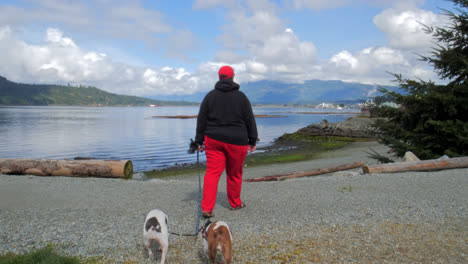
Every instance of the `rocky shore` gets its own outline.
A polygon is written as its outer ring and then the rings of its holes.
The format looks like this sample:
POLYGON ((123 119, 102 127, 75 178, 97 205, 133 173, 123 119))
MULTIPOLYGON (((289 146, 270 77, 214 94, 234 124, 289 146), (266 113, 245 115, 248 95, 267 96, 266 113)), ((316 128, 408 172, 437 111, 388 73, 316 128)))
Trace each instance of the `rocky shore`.
POLYGON ((311 137, 346 137, 360 139, 377 139, 377 133, 372 127, 374 119, 366 117, 352 117, 340 122, 331 123, 326 120, 322 120, 322 122, 317 124, 312 124, 308 126, 298 130, 295 134, 311 137))

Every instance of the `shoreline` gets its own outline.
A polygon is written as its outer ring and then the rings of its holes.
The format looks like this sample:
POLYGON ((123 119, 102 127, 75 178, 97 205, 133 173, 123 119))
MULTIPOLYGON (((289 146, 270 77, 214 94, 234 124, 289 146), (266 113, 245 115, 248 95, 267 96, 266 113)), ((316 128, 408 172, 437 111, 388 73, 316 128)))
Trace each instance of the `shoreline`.
MULTIPOLYGON (((233 235, 233 260, 237 263, 307 263, 311 262, 334 263, 340 262, 355 263, 378 262, 412 263, 463 263, 466 250, 466 230, 468 195, 465 189, 468 183, 468 169, 456 169, 428 172, 420 172, 361 174, 358 169, 275 182, 243 183, 242 198, 248 206, 242 210, 230 211, 226 195, 225 176, 221 178, 215 210, 215 220, 223 220, 229 224, 233 235)), ((169 215, 169 231, 184 234, 193 232, 197 214, 198 176, 196 172, 175 178, 142 181, 115 179, 0 175, 0 249, 1 254, 8 252, 20 253, 29 252, 53 243, 59 253, 80 257, 86 263, 153 263, 159 259, 148 261, 144 251, 141 229, 147 212, 158 207, 169 215), (98 258, 103 262, 92 262, 98 258)), ((308 170, 361 160, 370 161, 365 152, 369 148, 385 152, 388 148, 374 141, 349 144, 343 148, 322 153, 318 159, 298 162, 247 167, 244 171, 245 178, 255 178, 274 174, 308 170)), ((184 237, 170 235, 167 263, 206 263, 202 253, 202 237, 184 237)))
MULTIPOLYGON (((344 121, 336 122, 323 122, 319 124, 311 124, 292 133, 285 133, 274 141, 271 145, 259 148, 255 152, 248 154, 244 163, 244 167, 252 167, 272 164, 277 163, 287 164, 292 162, 296 162, 312 160, 320 158, 322 154, 331 151, 341 149, 354 142, 360 142, 375 141, 376 139, 362 131, 367 131, 371 122, 369 117, 363 116, 351 117, 344 121), (340 131, 339 137, 333 134, 335 130, 340 131), (314 129, 313 133, 310 132, 311 128, 314 129)), ((196 163, 186 163, 157 170, 145 171, 134 173, 134 176, 139 179, 175 177, 199 171, 196 163)), ((204 171, 206 163, 200 163, 201 170, 204 171)))
MULTIPOLYGON (((233 237, 233 263, 240 263, 451 263, 464 263, 468 249, 466 245, 468 213, 468 168, 435 171, 363 174, 357 168, 344 171, 274 182, 243 183, 241 198, 248 207, 232 212, 226 197, 226 182, 224 172, 219 183, 214 220, 222 220, 229 224, 233 237)), ((174 177, 138 180, 34 176, 30 175, 0 175, 0 255, 9 252, 21 254, 53 244, 58 253, 78 257, 85 263, 153 263, 158 262, 160 254, 155 253, 155 260, 148 261, 143 245, 142 228, 147 212, 156 208, 163 210, 169 216, 168 231, 183 234, 193 234, 197 217, 199 174, 194 170, 174 177)), ((390 149, 376 141, 351 142, 340 148, 322 151, 312 159, 285 163, 277 162, 244 168, 244 180, 279 174, 312 170, 359 161, 371 164, 377 162, 368 157, 369 148, 384 154, 390 149)), ((167 263, 207 263, 203 253, 203 240, 200 235, 192 237, 170 235, 167 263)), ((314 125, 297 133, 314 132, 314 125)), ((206 221, 201 219, 200 226, 206 221)))

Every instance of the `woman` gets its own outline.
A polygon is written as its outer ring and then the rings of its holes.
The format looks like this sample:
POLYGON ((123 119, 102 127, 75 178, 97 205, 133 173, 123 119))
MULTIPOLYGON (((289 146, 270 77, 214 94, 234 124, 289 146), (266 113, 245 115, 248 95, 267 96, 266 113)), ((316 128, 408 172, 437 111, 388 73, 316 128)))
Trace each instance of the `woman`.
POLYGON ((239 90, 240 85, 233 81, 234 75, 234 70, 229 66, 224 66, 219 69, 219 80, 216 84, 214 89, 209 92, 202 101, 197 119, 196 142, 200 151, 206 150, 207 167, 204 179, 202 204, 201 204, 203 217, 209 218, 214 216, 213 210, 215 206, 219 179, 224 170, 226 169, 227 181, 227 196, 232 210, 240 209, 246 207, 240 198, 242 184, 243 164, 248 151, 253 152, 256 148, 256 143, 258 134, 255 120, 250 102, 245 94, 239 90))

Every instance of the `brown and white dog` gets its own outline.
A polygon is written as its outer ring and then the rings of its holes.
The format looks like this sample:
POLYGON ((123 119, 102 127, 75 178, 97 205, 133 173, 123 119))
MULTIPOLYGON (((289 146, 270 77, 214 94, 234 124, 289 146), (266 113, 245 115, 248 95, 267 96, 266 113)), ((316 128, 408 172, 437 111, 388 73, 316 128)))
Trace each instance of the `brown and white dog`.
POLYGON ((202 228, 201 228, 204 245, 204 252, 212 264, 216 262, 216 256, 218 252, 222 254, 224 259, 222 263, 229 264, 231 263, 232 249, 231 245, 232 241, 232 236, 229 227, 226 222, 222 221, 218 221, 212 222, 208 220, 202 228))
POLYGON ((168 218, 165 213, 158 209, 154 209, 148 213, 144 224, 143 237, 144 246, 148 251, 148 255, 149 259, 153 259, 153 254, 151 250, 151 243, 154 241, 158 243, 161 251, 161 258, 160 263, 164 264, 166 255, 168 250, 168 218))

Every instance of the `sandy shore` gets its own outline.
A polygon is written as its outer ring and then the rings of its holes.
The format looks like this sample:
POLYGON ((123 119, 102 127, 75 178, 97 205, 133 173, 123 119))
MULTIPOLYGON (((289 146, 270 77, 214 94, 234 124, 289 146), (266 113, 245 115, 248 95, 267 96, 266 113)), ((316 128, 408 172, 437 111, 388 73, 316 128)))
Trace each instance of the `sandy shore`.
MULTIPOLYGON (((361 174, 356 170, 274 182, 244 183, 242 197, 248 207, 237 211, 231 211, 227 202, 224 176, 220 183, 214 219, 226 221, 231 227, 233 234, 234 263, 466 263, 468 251, 467 240, 468 169, 385 174, 361 174)), ((105 263, 148 263, 142 245, 142 227, 145 214, 154 208, 163 209, 169 216, 169 230, 178 233, 194 233, 197 209, 198 177, 197 173, 181 177, 147 181, 112 179, 0 175, 0 253, 10 252, 23 253, 52 243, 61 253, 79 256, 87 261, 98 256, 105 263)), ((383 153, 387 148, 375 142, 353 143, 342 149, 324 153, 318 160, 245 168, 245 178, 253 178, 291 172, 318 169, 358 161, 373 163, 366 155, 370 148, 383 153)), ((202 253, 202 241, 200 237, 184 237, 171 235, 167 263, 206 263, 202 253)))

